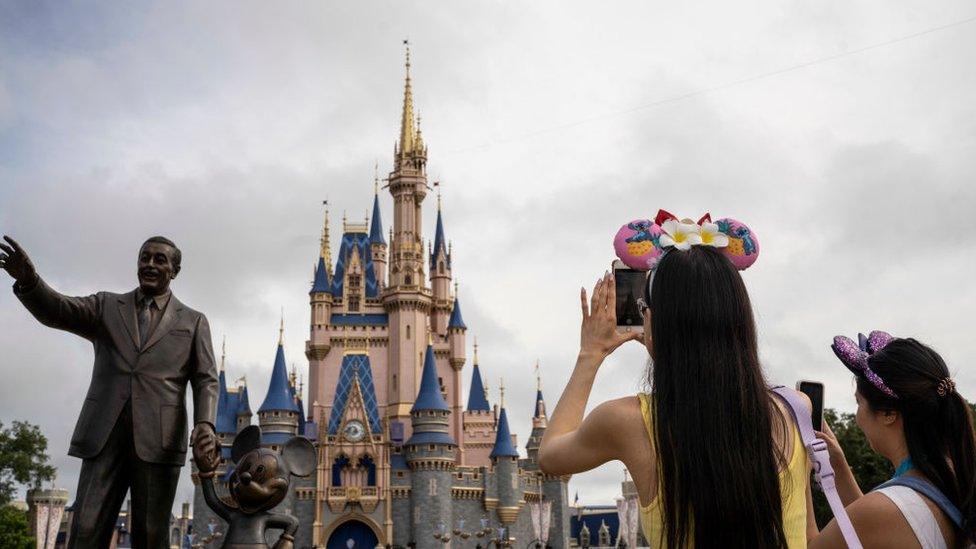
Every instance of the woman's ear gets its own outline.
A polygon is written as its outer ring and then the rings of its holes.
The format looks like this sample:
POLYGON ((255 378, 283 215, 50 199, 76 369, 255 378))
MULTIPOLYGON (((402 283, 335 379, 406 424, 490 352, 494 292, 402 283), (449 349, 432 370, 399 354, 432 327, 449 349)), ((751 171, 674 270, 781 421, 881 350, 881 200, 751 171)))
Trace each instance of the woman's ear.
POLYGON ((889 426, 893 425, 901 420, 900 413, 896 411, 886 411, 882 413, 882 421, 884 425, 889 426))

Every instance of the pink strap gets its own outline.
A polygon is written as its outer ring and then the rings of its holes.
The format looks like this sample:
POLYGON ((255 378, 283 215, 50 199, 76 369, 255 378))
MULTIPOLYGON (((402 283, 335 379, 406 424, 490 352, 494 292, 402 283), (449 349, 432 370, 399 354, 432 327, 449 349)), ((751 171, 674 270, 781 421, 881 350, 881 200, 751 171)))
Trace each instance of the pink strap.
POLYGON ((775 386, 770 389, 780 397, 791 411, 800 433, 801 439, 813 464, 815 476, 825 495, 846 543, 850 549, 862 549, 862 546, 836 489, 834 472, 830 463, 826 442, 818 438, 813 430, 811 413, 800 397, 793 391, 783 386, 775 386))

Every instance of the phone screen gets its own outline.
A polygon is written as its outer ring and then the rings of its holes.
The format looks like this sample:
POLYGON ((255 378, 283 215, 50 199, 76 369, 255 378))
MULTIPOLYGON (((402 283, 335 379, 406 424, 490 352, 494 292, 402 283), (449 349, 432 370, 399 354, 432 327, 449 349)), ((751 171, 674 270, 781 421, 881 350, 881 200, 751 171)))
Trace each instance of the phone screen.
POLYGON ((622 268, 615 268, 614 272, 616 295, 615 311, 618 326, 639 326, 643 325, 643 319, 637 304, 637 299, 643 296, 643 285, 646 279, 646 275, 644 271, 622 268))
POLYGON ((809 397, 813 405, 812 414, 812 421, 815 430, 823 430, 824 386, 822 383, 809 381, 802 381, 798 383, 798 390, 809 397))

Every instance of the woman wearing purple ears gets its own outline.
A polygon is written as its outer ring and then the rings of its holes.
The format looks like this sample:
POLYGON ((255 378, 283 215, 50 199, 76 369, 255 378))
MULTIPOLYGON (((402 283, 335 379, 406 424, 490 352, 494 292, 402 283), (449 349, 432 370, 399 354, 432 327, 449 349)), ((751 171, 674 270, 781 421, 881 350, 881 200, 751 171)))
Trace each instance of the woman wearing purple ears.
MULTIPOLYGON (((846 337, 836 336, 832 348, 838 357, 856 376, 857 423, 873 449, 890 461, 895 469, 894 477, 866 495, 862 493, 829 426, 818 436, 827 442, 838 492, 864 547, 901 547, 944 548, 967 547, 976 541, 976 440, 971 413, 966 400, 958 394, 945 362, 934 350, 911 338, 896 338, 876 330, 856 343, 846 337)), ((810 548, 845 547, 839 526, 832 520, 821 533, 810 541, 810 548)))

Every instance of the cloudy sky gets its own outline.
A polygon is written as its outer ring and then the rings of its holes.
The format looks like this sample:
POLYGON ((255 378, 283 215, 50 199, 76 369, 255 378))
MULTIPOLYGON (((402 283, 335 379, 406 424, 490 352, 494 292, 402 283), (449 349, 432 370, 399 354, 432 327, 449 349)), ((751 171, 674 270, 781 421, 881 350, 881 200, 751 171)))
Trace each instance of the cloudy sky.
MULTIPOLYGON (((620 224, 665 208, 684 216, 733 216, 748 223, 762 239, 762 257, 745 275, 760 325, 762 355, 769 380, 792 385, 800 377, 825 381, 828 407, 853 410, 852 381, 827 347, 833 335, 881 328, 930 343, 946 357, 963 395, 976 398, 973 271, 976 266, 976 102, 976 12, 967 1, 767 1, 707 3, 621 2, 550 2, 287 3, 224 2, 106 5, 8 1, 0 9, 0 231, 18 238, 52 286, 71 295, 133 289, 137 247, 149 234, 167 234, 184 249, 184 270, 173 286, 182 301, 208 314, 216 340, 226 334, 229 376, 247 375, 257 404, 264 395, 274 355, 280 309, 284 306, 286 356, 303 371, 308 319, 307 296, 326 197, 333 205, 334 232, 343 213, 359 221, 371 204, 374 161, 389 173, 402 100, 403 38, 412 40, 415 102, 430 151, 429 176, 443 182, 444 215, 469 336, 478 335, 482 368, 494 393, 501 375, 507 376, 506 402, 523 450, 530 428, 536 359, 542 363, 544 392, 552 409, 575 361, 578 339, 578 290, 600 276, 612 257, 611 238, 620 224)), ((62 486, 74 490, 81 462, 65 454, 90 376, 92 349, 86 341, 41 327, 8 292, 0 292, 0 422, 24 419, 41 425, 62 486)), ((613 355, 600 370, 591 405, 641 388, 646 354, 634 344, 613 355)), ((570 489, 586 503, 608 503, 618 494, 623 465, 613 463, 573 478, 570 489)), ((186 472, 176 505, 193 493, 186 472)), ((382 197, 383 221, 392 221, 391 199, 382 197)), ((429 200, 425 217, 430 236, 435 205, 429 200)))

